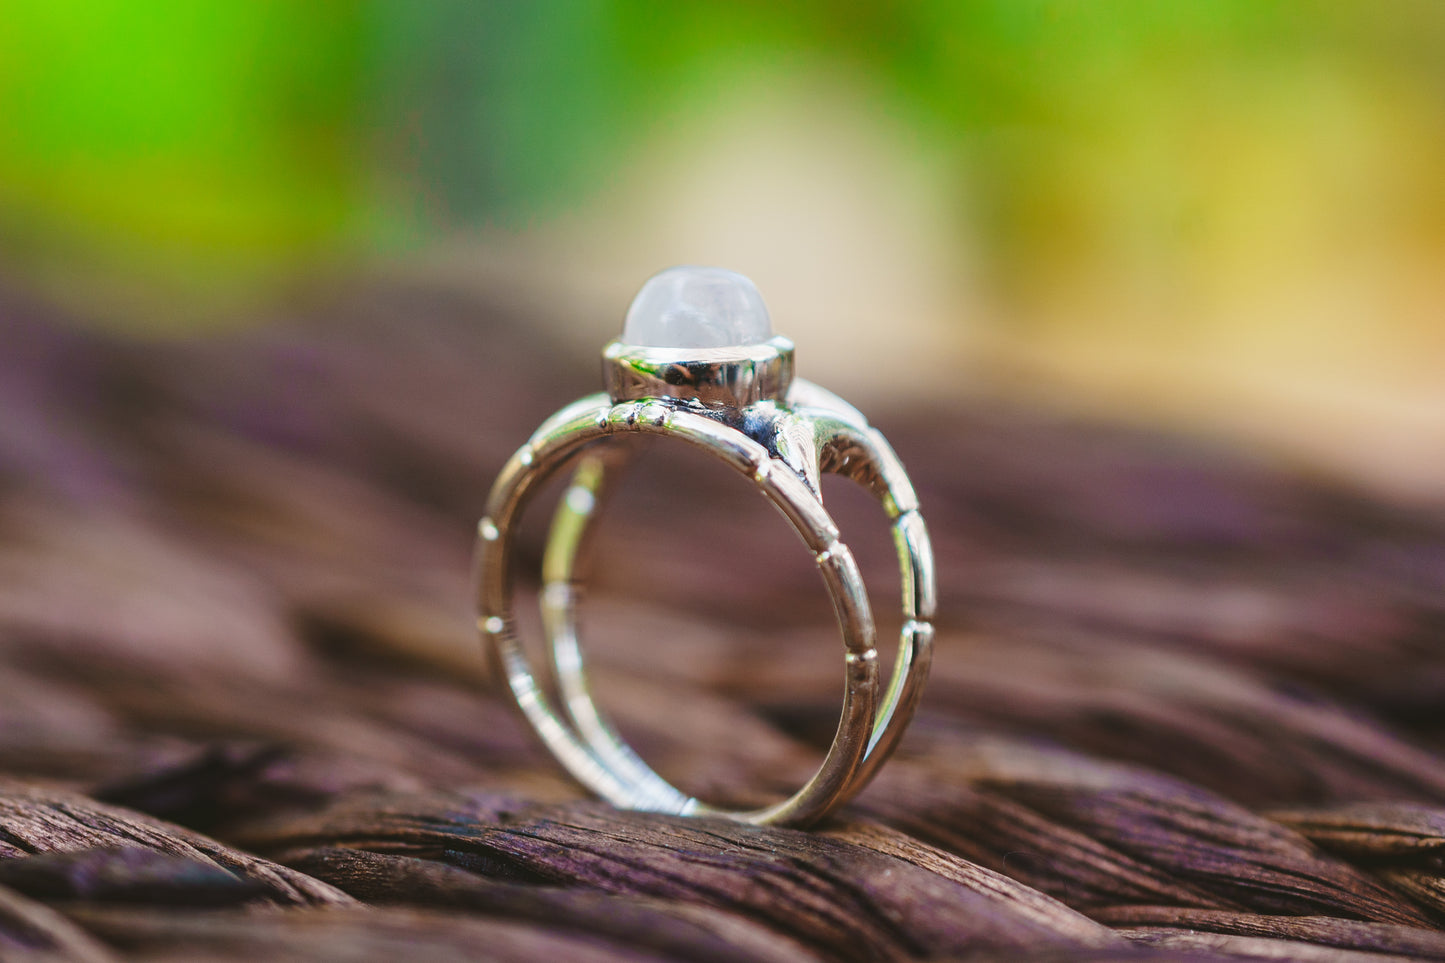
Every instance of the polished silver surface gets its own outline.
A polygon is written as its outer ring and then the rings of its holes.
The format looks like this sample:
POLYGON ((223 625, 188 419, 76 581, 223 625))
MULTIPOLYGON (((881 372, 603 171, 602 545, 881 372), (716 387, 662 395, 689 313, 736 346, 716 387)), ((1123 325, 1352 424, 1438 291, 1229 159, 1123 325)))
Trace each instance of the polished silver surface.
POLYGON ((477 572, 478 628, 522 713, 569 772, 588 788, 619 807, 683 814, 719 814, 747 822, 804 825, 817 821, 863 788, 895 747, 914 712, 930 665, 935 597, 932 552, 913 488, 893 449, 856 409, 822 388, 792 376, 792 342, 778 337, 763 344, 723 349, 651 348, 612 342, 604 352, 605 393, 584 397, 551 416, 502 468, 478 529, 477 572), (629 447, 615 442, 635 434, 660 434, 697 447, 748 478, 791 524, 819 566, 839 623, 843 643, 844 699, 832 745, 815 776, 792 796, 762 810, 718 810, 673 788, 630 749, 598 710, 588 687, 575 616, 590 535, 629 447), (853 480, 874 496, 889 519, 899 563, 902 624, 897 658, 886 688, 880 678, 873 617, 859 568, 822 501, 820 476, 831 473, 853 480), (556 682, 557 704, 545 693, 516 633, 512 607, 516 524, 545 479, 568 466, 574 474, 555 511, 544 558, 541 602, 550 673, 556 682))
POLYGON ((718 412, 739 411, 759 401, 784 399, 793 379, 793 343, 785 337, 776 337, 757 344, 727 348, 671 348, 630 345, 619 340, 609 343, 603 351, 603 385, 613 402, 667 398, 691 401, 718 412))

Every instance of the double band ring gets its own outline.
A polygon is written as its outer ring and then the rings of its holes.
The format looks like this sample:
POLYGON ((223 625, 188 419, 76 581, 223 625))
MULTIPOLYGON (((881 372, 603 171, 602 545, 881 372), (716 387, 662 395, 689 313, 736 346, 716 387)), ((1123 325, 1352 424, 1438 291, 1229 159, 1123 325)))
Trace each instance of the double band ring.
POLYGON ((558 760, 585 787, 618 807, 688 815, 721 815, 752 823, 807 825, 825 816, 864 787, 897 744, 920 698, 931 658, 934 580, 931 548, 912 485, 892 448, 856 409, 826 390, 793 376, 793 344, 771 334, 769 318, 755 287, 739 274, 708 268, 675 268, 653 277, 634 301, 622 337, 603 352, 605 392, 582 398, 548 418, 501 469, 478 527, 477 576, 478 625, 495 667, 523 714, 558 760), (843 638, 845 683, 842 713, 830 748, 816 774, 791 797, 759 810, 716 809, 676 789, 656 773, 623 741, 597 708, 588 686, 575 622, 582 560, 607 487, 631 448, 616 442, 635 434, 664 435, 705 451, 749 479, 791 524, 817 562, 834 607, 843 638), (902 626, 896 663, 885 688, 880 676, 874 621, 859 567, 822 502, 821 477, 833 473, 855 481, 876 498, 890 522, 901 575, 902 626), (543 559, 541 609, 554 694, 545 691, 517 633, 513 614, 515 537, 524 510, 546 480, 569 466, 574 472, 554 515, 543 559))

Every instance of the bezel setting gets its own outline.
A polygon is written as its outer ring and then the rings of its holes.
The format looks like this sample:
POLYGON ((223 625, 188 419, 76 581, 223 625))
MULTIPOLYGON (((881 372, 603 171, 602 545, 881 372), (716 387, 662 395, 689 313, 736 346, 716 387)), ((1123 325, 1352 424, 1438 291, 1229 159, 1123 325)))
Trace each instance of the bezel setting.
POLYGON ((615 339, 603 349, 603 379, 607 393, 614 403, 659 398, 668 398, 697 403, 716 411, 739 411, 760 401, 784 401, 794 379, 794 343, 786 337, 776 336, 762 343, 720 348, 678 348, 634 345, 615 339))

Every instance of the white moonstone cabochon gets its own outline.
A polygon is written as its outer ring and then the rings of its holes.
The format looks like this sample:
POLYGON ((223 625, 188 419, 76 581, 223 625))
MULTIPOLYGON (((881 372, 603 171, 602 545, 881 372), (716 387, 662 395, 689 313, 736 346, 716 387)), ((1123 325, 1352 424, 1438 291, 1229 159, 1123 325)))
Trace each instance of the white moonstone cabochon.
POLYGON ((759 291, 748 278, 735 272, 715 267, 679 266, 661 271, 646 282, 634 299, 626 315, 622 340, 631 345, 676 348, 708 348, 750 345, 765 342, 772 337, 771 319, 759 291))

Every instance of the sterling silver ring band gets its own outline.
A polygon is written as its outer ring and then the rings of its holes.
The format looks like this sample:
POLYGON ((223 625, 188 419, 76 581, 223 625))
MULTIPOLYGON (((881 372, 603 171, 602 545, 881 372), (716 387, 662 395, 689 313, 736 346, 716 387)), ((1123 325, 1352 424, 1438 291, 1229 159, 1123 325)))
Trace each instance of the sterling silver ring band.
POLYGON ((913 488, 895 453, 858 411, 831 393, 793 376, 793 344, 776 337, 764 343, 732 348, 657 348, 614 342, 603 352, 607 392, 582 398, 548 418, 504 466, 492 489, 478 527, 477 574, 478 624, 500 678, 504 679, 523 714, 564 767, 587 788, 618 807, 690 815, 722 815, 750 823, 807 825, 825 816, 864 787, 894 748, 913 714, 929 669, 935 601, 932 552, 913 488), (842 632, 845 680, 843 708, 832 744, 816 774, 791 797, 762 809, 737 811, 714 808, 672 787, 633 752, 603 717, 589 692, 577 630, 576 607, 586 546, 609 484, 632 447, 618 442, 636 433, 664 435, 701 449, 748 478, 788 520, 818 562, 842 632), (886 690, 880 680, 874 622, 859 568, 822 501, 820 477, 833 472, 860 484, 878 500, 890 522, 901 574, 902 623, 897 660, 886 690), (513 615, 515 536, 519 519, 545 480, 568 466, 574 473, 554 515, 543 561, 541 605, 557 704, 543 689, 516 632, 513 615))

